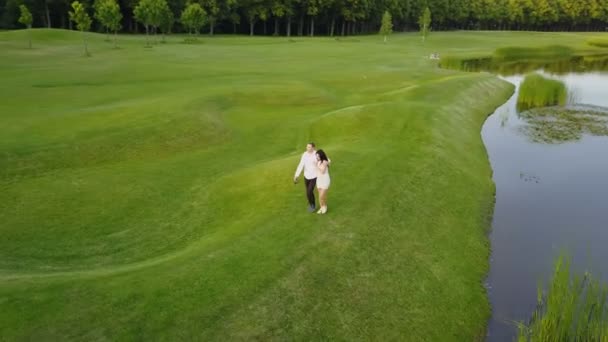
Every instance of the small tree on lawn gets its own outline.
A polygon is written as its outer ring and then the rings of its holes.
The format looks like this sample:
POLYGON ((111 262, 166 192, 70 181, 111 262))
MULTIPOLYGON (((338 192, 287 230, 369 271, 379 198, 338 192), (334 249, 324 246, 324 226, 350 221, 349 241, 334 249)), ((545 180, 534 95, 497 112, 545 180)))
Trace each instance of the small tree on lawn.
POLYGON ((77 1, 75 1, 71 4, 73 11, 69 12, 70 20, 76 23, 77 29, 81 31, 83 39, 84 49, 85 56, 90 56, 87 45, 86 36, 86 32, 90 30, 90 28, 92 21, 85 9, 84 5, 77 1))
POLYGON ((175 20, 174 15, 170 8, 169 7, 165 1, 165 5, 162 11, 162 13, 160 25, 161 32, 163 33, 162 39, 163 43, 165 40, 165 36, 166 34, 170 34, 174 24, 175 20))
POLYGON ((23 4, 19 6, 19 7, 21 14, 19 20, 18 18, 19 23, 25 25, 28 31, 29 48, 32 48, 31 30, 33 19, 32 15, 28 8, 24 5, 23 4))
POLYGON ((384 36, 384 43, 388 42, 387 41, 387 36, 391 34, 393 29, 392 18, 391 14, 387 11, 385 11, 383 15, 382 20, 380 31, 380 34, 384 36))
POLYGON ((184 10, 181 15, 181 21, 184 26, 188 28, 190 35, 194 31, 198 35, 201 27, 205 24, 206 14, 203 8, 197 3, 190 3, 184 10))
POLYGON ((168 5, 165 0, 141 0, 137 5, 134 10, 135 19, 144 25, 146 32, 146 42, 149 47, 149 38, 150 28, 155 29, 160 26, 162 20, 163 8, 168 5))
POLYGON ((422 40, 424 43, 429 32, 431 23, 431 12, 430 10, 427 6, 424 10, 422 15, 420 16, 419 21, 420 31, 422 36, 422 40))
POLYGON ((105 30, 106 34, 106 41, 109 41, 109 29, 105 24, 108 18, 106 17, 108 16, 107 12, 108 8, 106 4, 107 0, 95 0, 93 6, 94 12, 93 16, 101 25, 105 30))
POLYGON ((107 32, 112 31, 114 34, 114 47, 116 47, 116 38, 117 32, 121 27, 122 14, 119 6, 116 0, 102 0, 96 5, 95 17, 106 29, 107 32))

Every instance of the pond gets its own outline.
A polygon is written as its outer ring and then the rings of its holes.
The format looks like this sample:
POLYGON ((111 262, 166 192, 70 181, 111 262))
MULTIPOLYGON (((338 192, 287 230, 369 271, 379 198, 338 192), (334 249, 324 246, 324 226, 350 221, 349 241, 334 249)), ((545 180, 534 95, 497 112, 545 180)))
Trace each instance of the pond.
POLYGON ((608 57, 594 59, 594 63, 584 63, 581 58, 558 62, 512 63, 515 68, 499 67, 486 60, 485 70, 497 73, 517 87, 515 94, 489 117, 483 126, 482 135, 493 170, 493 179, 496 185, 496 200, 490 236, 491 246, 490 270, 486 284, 492 308, 492 317, 489 323, 487 337, 489 341, 513 341, 517 333, 516 322, 528 322, 536 306, 538 285, 549 282, 556 259, 564 253, 571 257, 573 271, 589 271, 603 281, 608 281, 608 136, 608 71, 608 57), (548 80, 558 93, 563 90, 555 83, 562 83, 567 91, 566 101, 560 94, 561 106, 530 109, 521 105, 520 89, 525 77, 520 72, 528 73, 535 69, 537 76, 548 80))

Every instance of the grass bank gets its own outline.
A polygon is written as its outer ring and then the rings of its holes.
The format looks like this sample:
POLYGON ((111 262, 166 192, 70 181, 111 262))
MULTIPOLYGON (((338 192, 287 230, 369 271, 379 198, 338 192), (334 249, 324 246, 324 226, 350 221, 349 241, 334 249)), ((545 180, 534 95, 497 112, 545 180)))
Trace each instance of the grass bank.
POLYGON ((225 340, 229 339, 366 340, 482 340, 489 308, 482 281, 487 271, 488 243, 486 236, 493 200, 491 172, 479 131, 485 118, 512 93, 512 86, 490 75, 439 69, 427 58, 430 53, 487 53, 503 46, 561 42, 576 47, 586 35, 467 32, 436 33, 422 46, 418 35, 395 35, 387 45, 377 36, 337 40, 325 38, 305 39, 218 37, 201 39, 201 44, 184 44, 180 36, 146 50, 142 36, 120 37, 118 50, 100 35, 90 35, 92 58, 82 58, 79 33, 54 30, 33 30, 34 48, 28 50, 25 31, 0 33, 0 133, 0 333, 7 340, 225 340), (290 181, 304 144, 312 139, 332 157, 332 184, 328 216, 307 214, 302 186, 290 181))

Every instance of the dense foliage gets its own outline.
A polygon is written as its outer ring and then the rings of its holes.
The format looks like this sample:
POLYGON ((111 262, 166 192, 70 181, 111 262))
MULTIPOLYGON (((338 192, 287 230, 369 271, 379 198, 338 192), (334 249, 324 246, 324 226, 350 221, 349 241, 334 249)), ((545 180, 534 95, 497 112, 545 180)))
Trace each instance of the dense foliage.
MULTIPOLYGON (((466 29, 556 30, 588 30, 605 31, 608 26, 608 0, 587 0, 583 1, 561 0, 196 0, 208 15, 206 32, 265 34, 287 35, 291 34, 306 35, 322 34, 331 35, 378 32, 384 12, 388 11, 392 16, 395 30, 418 30, 418 21, 427 4, 432 14, 432 30, 466 29)), ((35 27, 56 27, 71 28, 68 18, 69 0, 0 0, 0 28, 18 28, 19 5, 24 4, 32 11, 35 27)), ((139 0, 120 0, 119 4, 123 16, 122 27, 127 32, 144 32, 135 19, 134 11, 139 0)), ((166 0, 175 18, 179 18, 190 1, 184 0, 166 0)), ((83 1, 92 17, 95 2, 100 0, 83 1)), ((187 28, 178 22, 174 31, 186 32, 187 28)), ((98 20, 93 28, 102 32, 104 26, 98 20)))

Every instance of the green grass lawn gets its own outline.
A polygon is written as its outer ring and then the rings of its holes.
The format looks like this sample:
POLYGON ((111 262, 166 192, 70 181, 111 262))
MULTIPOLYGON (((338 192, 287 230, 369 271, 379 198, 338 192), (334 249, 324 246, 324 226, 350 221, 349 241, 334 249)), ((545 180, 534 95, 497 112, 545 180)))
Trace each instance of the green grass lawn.
POLYGON ((489 306, 482 283, 487 271, 489 248, 486 236, 493 202, 491 171, 479 132, 485 117, 512 94, 512 86, 490 75, 438 69, 428 54, 490 54, 496 47, 564 44, 576 49, 591 49, 585 43, 593 34, 477 32, 434 33, 423 47, 417 34, 394 35, 386 46, 378 36, 335 39, 214 37, 201 39, 199 44, 182 44, 182 37, 171 37, 167 43, 145 48, 142 36, 120 36, 118 50, 101 35, 90 35, 91 58, 83 58, 80 33, 55 30, 34 30, 33 49, 27 49, 26 31, 0 32, 0 340, 397 340, 469 340, 483 337, 489 306), (290 182, 301 152, 308 141, 313 139, 332 159, 328 215, 308 215, 303 185, 290 182))

